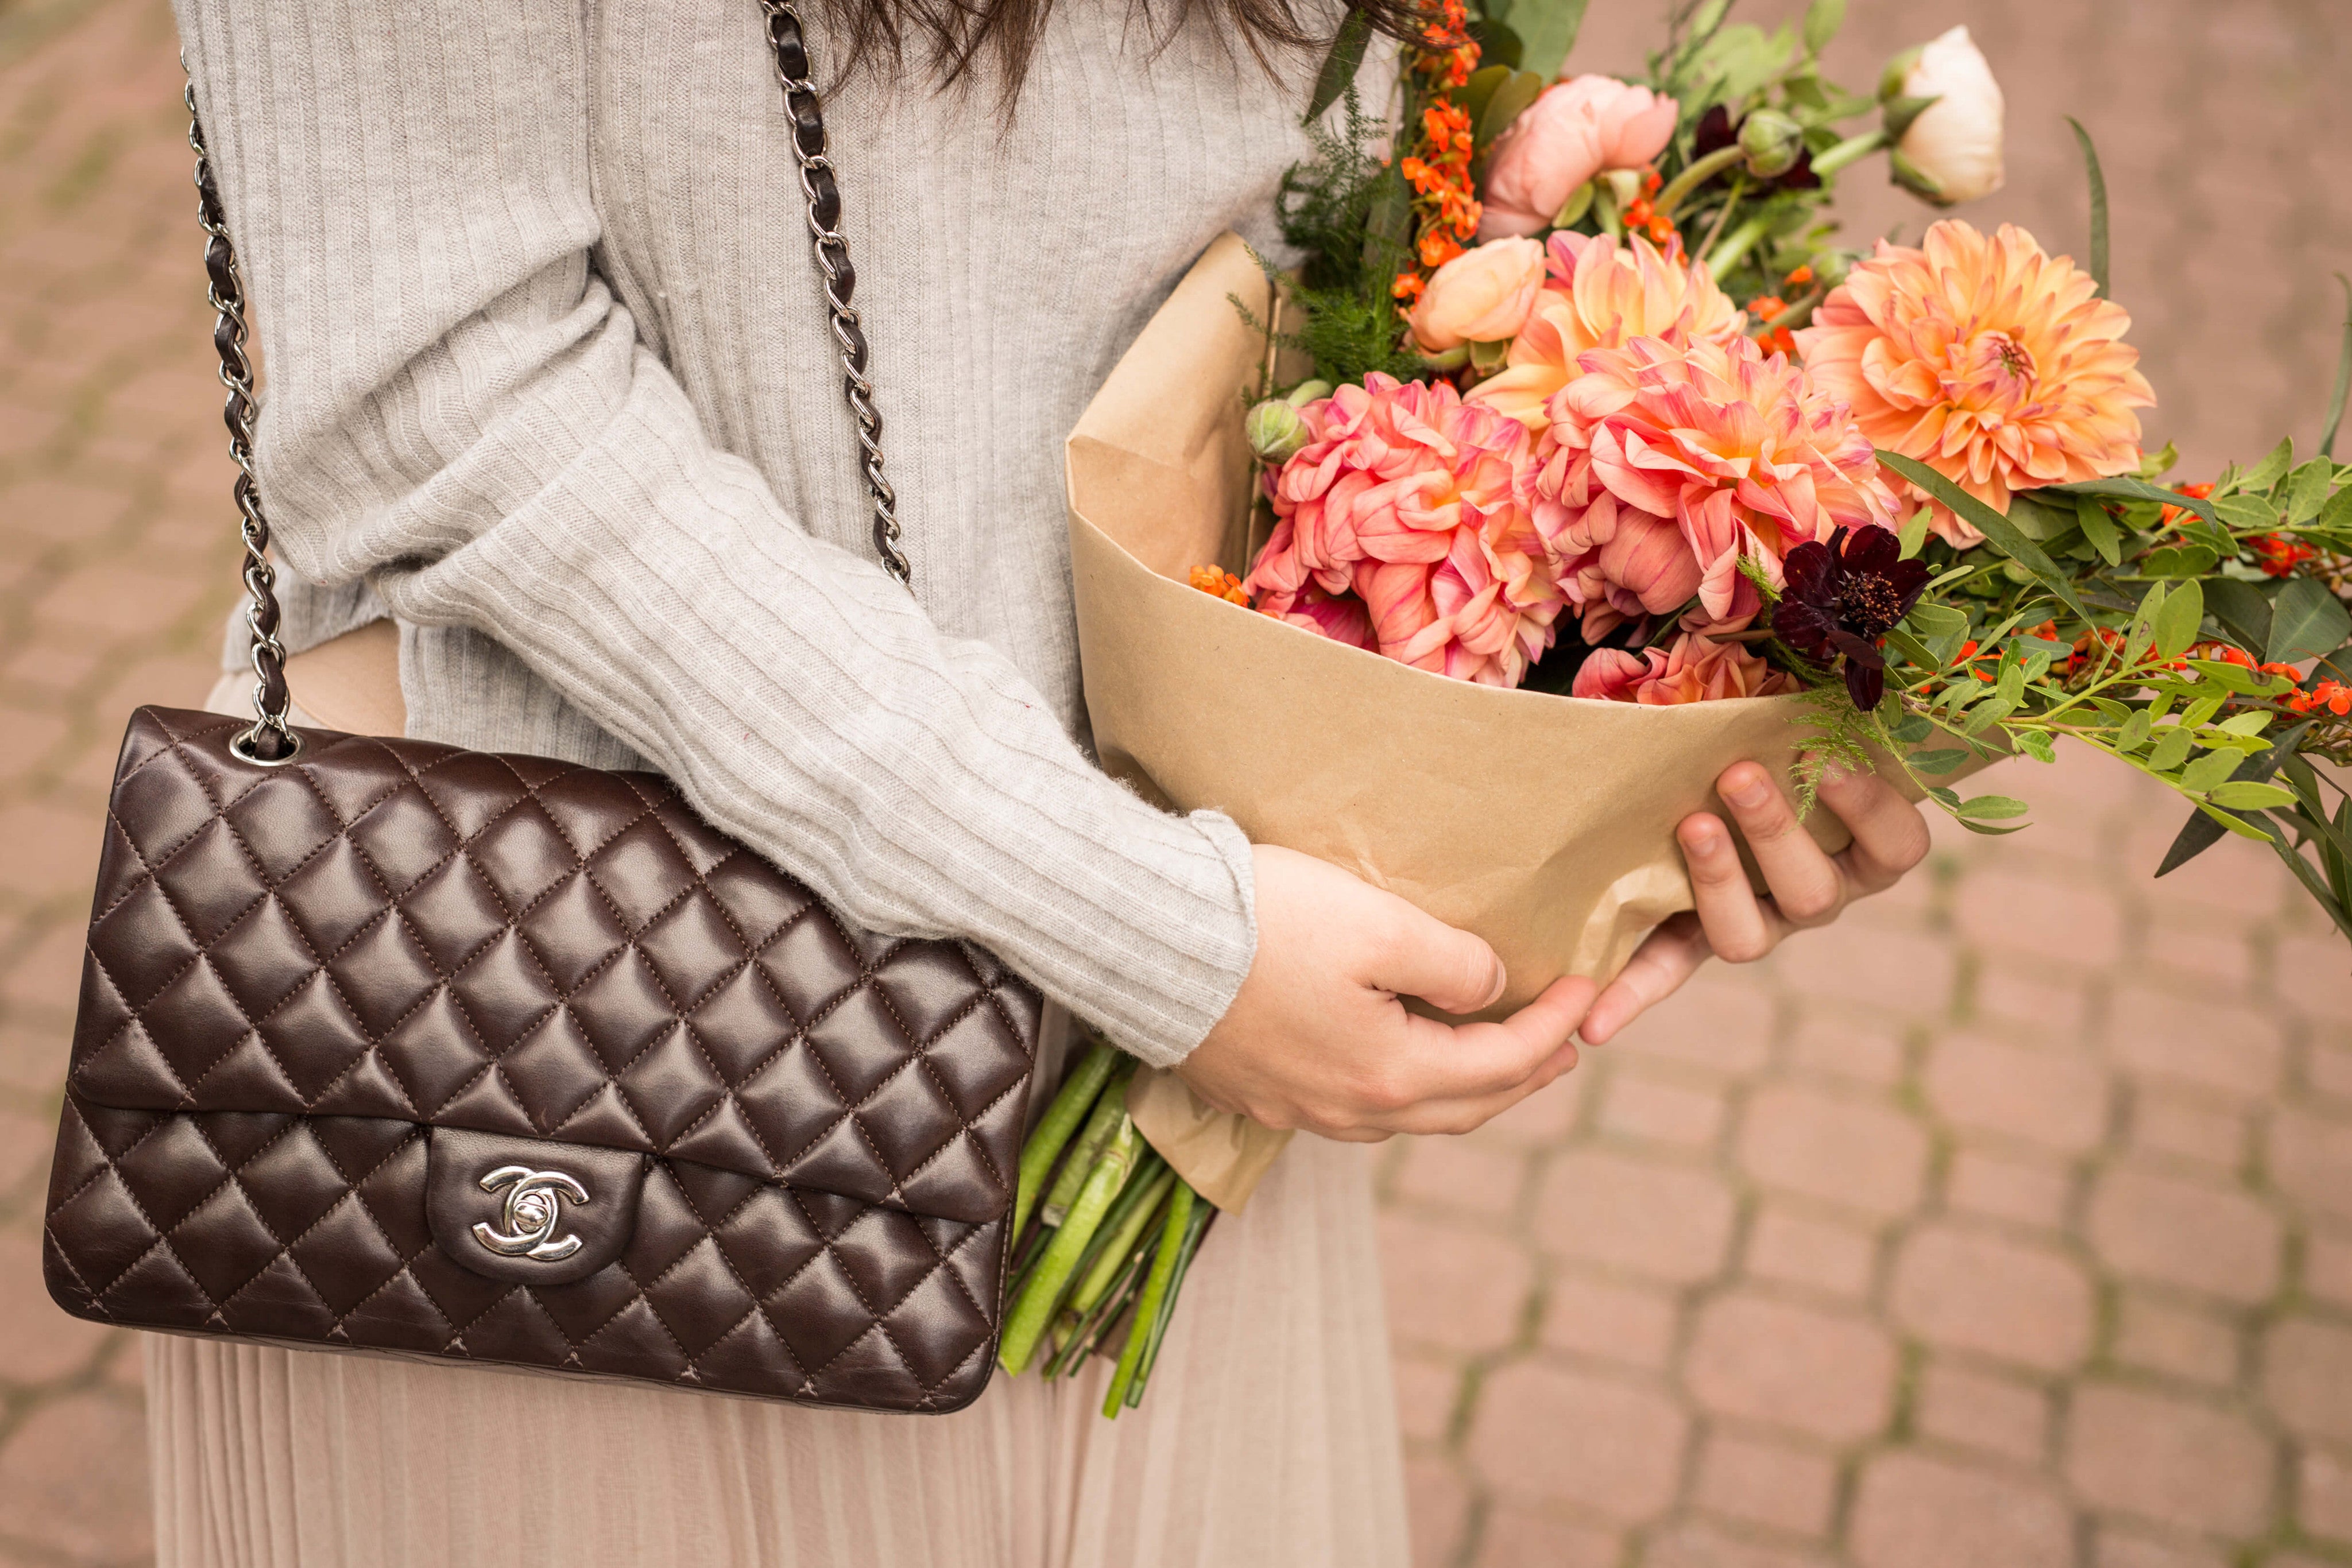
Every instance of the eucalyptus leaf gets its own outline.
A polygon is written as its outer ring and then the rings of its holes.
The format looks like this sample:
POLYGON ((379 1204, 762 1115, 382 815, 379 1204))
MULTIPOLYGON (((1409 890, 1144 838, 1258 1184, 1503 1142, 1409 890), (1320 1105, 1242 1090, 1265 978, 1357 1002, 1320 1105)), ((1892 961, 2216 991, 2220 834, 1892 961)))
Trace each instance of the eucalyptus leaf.
POLYGON ((2158 656, 2168 660, 2180 656, 2195 640, 2205 612, 2201 586, 2194 580, 2182 582, 2168 593, 2155 616, 2154 644, 2158 656))
POLYGON ((2071 483, 2049 487, 2053 493, 2149 502, 2179 507, 2209 520, 2215 516, 2211 501, 2185 496, 2136 477, 2115 477, 2071 483))
POLYGON ((1899 745, 1915 745, 1928 738, 1934 731, 1934 725, 1924 716, 1915 714, 1906 716, 1889 728, 1888 737, 1899 745))
POLYGON ((2248 494, 2266 494, 2292 468, 2294 456, 2292 437, 2284 438, 2259 463, 2241 476, 2237 487, 2239 492, 2248 494))
POLYGON ((2280 520, 2278 506, 2263 496, 2239 495, 2227 497, 2215 503, 2215 509, 2220 520, 2235 529, 2266 531, 2278 528, 2280 520))
POLYGON ((1544 89, 1547 78, 1534 71, 1522 69, 1514 72, 1495 89, 1475 125, 1473 141, 1482 161, 1485 155, 1544 89))
POLYGON ((2326 584, 2314 578, 2299 577, 2289 580, 2273 601, 2269 643, 2262 656, 2265 663, 2289 663, 2332 654, 2352 637, 2352 616, 2326 584))
POLYGON ((2188 764, 2182 770, 2181 785, 2191 791, 2204 792, 2231 779, 2242 759, 2235 751, 2210 751, 2188 764))
POLYGON ((2278 841, 2267 831, 2225 810, 2210 805, 2199 807, 2200 812, 2219 823, 2226 830, 2239 836, 2263 841, 2278 841))
POLYGON ((1966 818, 1958 818, 1959 825, 1971 832, 1984 836, 2005 836, 2024 831, 2028 824, 2021 824, 2006 827, 1992 825, 1966 818))
POLYGON ((1921 669, 1931 672, 1940 671, 1947 661, 1915 635, 1897 626, 1887 632, 1887 643, 1907 661, 1921 669))
POLYGON ((2214 786, 2207 793, 2211 804, 2238 810, 2261 810, 2292 804, 2294 799, 2293 791, 2278 784, 2244 780, 2228 780, 2214 786))
POLYGON ((2189 727, 2175 726, 2161 731, 2147 759, 2147 766, 2154 772, 2168 773, 2179 767, 2187 758, 2193 744, 2193 733, 2189 727))
POLYGON ((2225 721, 2219 727, 2221 731, 2231 735, 2246 737, 2260 736, 2268 728, 2272 716, 2265 710, 2255 709, 2235 716, 2225 721))
POLYGON ((2218 561, 2218 552, 2206 546, 2171 546, 2152 551, 2140 564, 2143 574, 2152 578, 2172 580, 2196 579, 2211 570, 2218 561))
POLYGON ((1923 548, 1929 534, 1929 521, 1932 515, 1931 508, 1922 507, 1916 511, 1901 528, 1899 535, 1902 559, 1914 559, 1923 548))
POLYGON ((2334 492, 2310 522, 2310 527, 2317 531, 2352 528, 2352 484, 2347 484, 2334 492))
MULTIPOLYGON (((2221 840, 2225 824, 2217 815, 2201 810, 2193 812, 2171 845, 2155 874, 2161 878, 2221 840)), ((2299 763, 2294 749, 2308 725, 2308 720, 2279 737, 2264 753, 2241 760, 2231 778, 2235 780, 2259 782, 2267 779, 2283 766, 2292 768, 2299 763)))
POLYGON ((1496 90, 1514 74, 1513 67, 1504 64, 1488 64, 1472 74, 1463 87, 1454 93, 1454 101, 1474 127, 1478 124, 1496 90))
POLYGON ((2076 496, 2074 499, 2078 525, 2086 538, 2110 568, 2120 564, 2121 531, 2102 503, 2093 497, 2076 496))
POLYGON ((2012 495, 2007 515, 2009 520, 2030 538, 2045 544, 2056 540, 2077 525, 2071 497, 2043 498, 2035 493, 2026 492, 2012 495))
POLYGON ((1915 753, 1906 759, 1909 767, 1917 772, 1938 775, 1953 771, 1969 759, 1972 754, 1963 749, 1943 748, 1915 753))
POLYGON ((1343 96, 1360 68, 1371 35, 1371 26, 1366 12, 1351 9, 1341 24, 1318 72, 1302 123, 1312 124, 1343 96))
POLYGON ((1998 795, 1984 795, 1963 800, 1954 810, 1961 818, 1986 821, 2003 821, 2027 815, 2031 809, 2026 802, 2009 797, 1998 795))
POLYGON ((2252 673, 2221 660, 2192 660, 2188 663, 2201 676, 2237 693, 2248 695, 2267 691, 2268 683, 2252 673))
POLYGON ((2254 585, 2233 579, 2217 578, 2205 584, 2209 612, 2240 649, 2260 658, 2269 643, 2273 616, 2271 601, 2254 585))
POLYGON ((2114 743, 2117 749, 2126 754, 2137 750, 2147 745, 2151 736, 2151 724, 2146 710, 2133 710, 2118 727, 2114 743))
POLYGON ((2325 456, 2308 462, 2294 471, 2291 477, 2288 490, 2286 519, 2290 525, 2298 525, 2315 517, 2329 497, 2333 482, 2334 464, 2325 456))
POLYGON ((2192 732, 2199 729, 2216 715, 2227 699, 2223 695, 2208 695, 2198 697, 2182 711, 2179 722, 2184 728, 2192 732))
POLYGON ((1880 451, 1880 462, 1950 507, 1956 514, 1983 534, 1989 544, 2029 570, 2080 620, 2088 622, 2092 617, 2076 595, 2071 580, 2035 542, 2000 513, 1924 464, 1897 454, 1880 451))
POLYGON ((2045 732, 2028 730, 2014 733, 2013 737, 2018 752, 2043 764, 2055 764, 2054 740, 2045 732))

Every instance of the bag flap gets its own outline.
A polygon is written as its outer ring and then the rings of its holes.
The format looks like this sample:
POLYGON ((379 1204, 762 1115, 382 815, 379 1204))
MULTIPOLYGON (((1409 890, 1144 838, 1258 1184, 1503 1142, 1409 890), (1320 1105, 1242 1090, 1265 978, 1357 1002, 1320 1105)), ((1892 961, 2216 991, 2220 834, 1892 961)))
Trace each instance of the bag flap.
POLYGON ((118 767, 91 923, 68 1086, 82 1100, 117 1109, 370 1117, 659 1155, 940 1218, 983 1224, 1010 1207, 1040 1009, 1034 991, 988 955, 960 943, 875 936, 847 930, 808 889, 699 821, 660 777, 307 729, 296 760, 272 768, 236 759, 226 744, 245 725, 215 715, 144 708, 133 716, 118 767))

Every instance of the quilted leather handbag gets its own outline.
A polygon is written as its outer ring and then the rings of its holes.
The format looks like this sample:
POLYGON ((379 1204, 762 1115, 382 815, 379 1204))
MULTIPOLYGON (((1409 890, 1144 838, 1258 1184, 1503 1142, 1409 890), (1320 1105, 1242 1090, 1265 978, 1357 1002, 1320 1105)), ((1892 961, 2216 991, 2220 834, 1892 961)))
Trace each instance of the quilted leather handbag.
MULTIPOLYGON (((1027 984, 971 945, 861 934, 788 875, 699 821, 660 776, 292 727, 250 440, 253 408, 241 287, 190 89, 188 99, 252 602, 257 720, 149 708, 132 717, 113 785, 47 1214, 44 1270, 54 1298, 77 1316, 132 1327, 614 1377, 825 1406, 940 1413, 975 1399, 994 1364, 1017 1165, 1042 1005, 1027 984)), ((762 0, 886 566, 906 581, 808 56, 790 0, 762 0)))

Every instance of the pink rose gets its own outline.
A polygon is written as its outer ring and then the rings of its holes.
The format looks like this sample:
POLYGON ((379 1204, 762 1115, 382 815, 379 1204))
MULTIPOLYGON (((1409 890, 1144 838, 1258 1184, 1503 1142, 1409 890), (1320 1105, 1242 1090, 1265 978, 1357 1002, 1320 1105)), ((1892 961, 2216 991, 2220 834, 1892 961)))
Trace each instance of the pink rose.
POLYGON ((1657 158, 1671 139, 1679 116, 1678 101, 1606 76, 1588 74, 1549 88, 1517 119, 1493 147, 1483 198, 1482 240, 1532 235, 1548 226, 1572 193, 1605 170, 1639 168, 1657 158))
POLYGON ((1407 319, 1415 340, 1424 350, 1439 354, 1467 342, 1501 342, 1514 338, 1527 320, 1547 277, 1547 256, 1543 246, 1531 238, 1513 238, 1475 246, 1444 264, 1431 277, 1421 298, 1407 319))
POLYGON ((1793 679, 1736 643, 1721 643, 1695 632, 1684 632, 1668 651, 1654 645, 1636 653, 1614 649, 1596 649, 1579 668, 1570 692, 1573 696, 1658 706, 1776 695, 1797 689, 1793 679))

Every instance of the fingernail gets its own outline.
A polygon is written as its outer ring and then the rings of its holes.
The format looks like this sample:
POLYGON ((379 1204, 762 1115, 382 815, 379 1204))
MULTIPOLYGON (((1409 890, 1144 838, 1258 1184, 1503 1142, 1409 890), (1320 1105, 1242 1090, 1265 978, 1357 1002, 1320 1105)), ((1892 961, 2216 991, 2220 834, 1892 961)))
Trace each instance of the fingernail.
POLYGON ((1759 774, 1752 772, 1745 776, 1745 781, 1734 785, 1727 792, 1727 798, 1734 804, 1750 807, 1760 805, 1769 798, 1769 783, 1759 774))
POLYGON ((1725 835, 1718 823, 1712 818, 1701 817, 1687 823, 1683 831, 1684 844, 1689 852, 1703 855, 1710 855, 1719 851, 1725 844, 1725 835))
POLYGON ((1498 957, 1496 963, 1492 987, 1480 1010, 1492 1007, 1500 1001, 1507 987, 1507 973, 1498 957))

